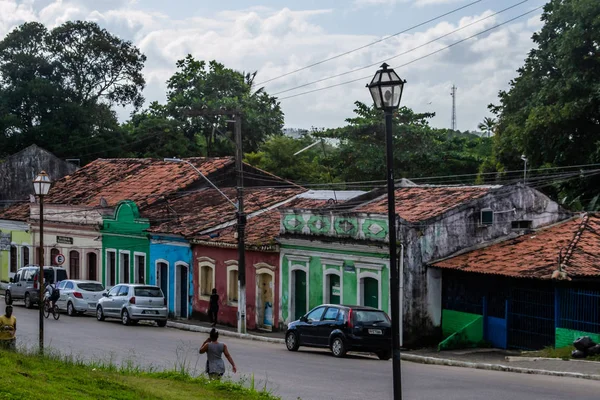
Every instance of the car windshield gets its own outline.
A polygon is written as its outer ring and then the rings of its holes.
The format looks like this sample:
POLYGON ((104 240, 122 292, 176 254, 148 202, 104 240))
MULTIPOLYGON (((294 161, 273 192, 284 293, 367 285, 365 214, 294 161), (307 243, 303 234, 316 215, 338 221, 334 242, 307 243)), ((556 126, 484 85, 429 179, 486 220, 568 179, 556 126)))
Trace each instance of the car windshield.
POLYGON ((87 282, 85 283, 78 283, 77 285, 79 289, 92 292, 100 292, 105 290, 103 285, 99 283, 87 282))
POLYGON ((382 311, 378 311, 356 310, 354 316, 355 314, 355 320, 358 324, 358 322, 368 323, 383 322, 390 322, 388 316, 382 311))
POLYGON ((157 287, 136 287, 135 290, 135 296, 142 297, 163 297, 161 290, 157 287))

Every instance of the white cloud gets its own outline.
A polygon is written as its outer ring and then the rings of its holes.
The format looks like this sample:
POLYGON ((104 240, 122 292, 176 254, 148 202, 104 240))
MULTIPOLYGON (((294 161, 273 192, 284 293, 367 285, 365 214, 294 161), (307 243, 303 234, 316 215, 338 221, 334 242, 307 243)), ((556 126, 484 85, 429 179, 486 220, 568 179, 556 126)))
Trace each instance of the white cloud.
MULTIPOLYGON (((242 71, 259 71, 257 82, 270 79, 380 39, 375 36, 333 32, 315 22, 333 10, 298 10, 255 7, 249 9, 222 11, 215 15, 202 14, 179 18, 141 8, 142 3, 130 0, 108 0, 94 3, 82 0, 46 0, 43 6, 33 1, 0 0, 0 36, 24 21, 37 20, 51 27, 73 17, 96 21, 110 31, 136 44, 148 58, 144 72, 147 82, 145 96, 148 101, 165 101, 165 81, 175 72, 175 62, 189 54, 204 60, 215 59, 229 67, 242 71)), ((488 115, 487 104, 497 101, 497 90, 506 89, 510 79, 514 77, 532 45, 530 38, 532 31, 540 28, 539 16, 504 26, 487 34, 398 69, 398 73, 408 81, 402 103, 419 111, 430 111, 438 113, 432 124, 441 127, 449 127, 451 106, 450 88, 454 83, 458 88, 458 127, 463 130, 474 129, 483 117, 488 115)), ((364 86, 377 68, 370 68, 283 94, 279 98, 360 78, 357 82, 281 101, 286 117, 286 125, 292 127, 331 127, 343 125, 344 119, 350 117, 356 100, 370 102, 370 97, 364 86)), ((340 58, 265 84, 268 93, 274 93, 363 66, 376 63, 414 48, 492 13, 488 12, 464 17, 455 23, 441 22, 422 30, 403 34, 340 58)), ((393 60, 392 66, 402 65, 499 23, 496 16, 482 22, 393 60)), ((404 0, 356 0, 364 5, 398 3, 404 0)), ((406 0, 424 4, 433 0, 406 0)), ((121 117, 127 117, 127 111, 120 110, 121 117)))

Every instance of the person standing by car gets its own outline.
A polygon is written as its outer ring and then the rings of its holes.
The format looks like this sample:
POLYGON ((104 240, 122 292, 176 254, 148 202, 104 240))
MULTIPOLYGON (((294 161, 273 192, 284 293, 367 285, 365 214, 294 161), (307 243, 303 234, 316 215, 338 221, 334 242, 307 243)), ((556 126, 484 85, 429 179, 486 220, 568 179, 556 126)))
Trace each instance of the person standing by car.
POLYGON ((212 293, 210 297, 209 311, 210 323, 211 321, 213 327, 216 326, 217 322, 217 318, 219 307, 219 296, 217 293, 217 289, 213 287, 212 293))
POLYGON ((227 346, 223 343, 218 342, 219 332, 213 328, 210 333, 210 337, 205 340, 198 353, 202 354, 207 353, 206 372, 209 376, 210 379, 220 379, 225 372, 225 365, 222 357, 223 353, 232 366, 233 372, 236 373, 237 369, 235 364, 228 350, 227 346))
POLYGON ((5 315, 0 316, 0 347, 5 349, 14 350, 16 349, 16 317, 12 316, 13 311, 13 307, 11 305, 7 305, 5 311, 5 315))

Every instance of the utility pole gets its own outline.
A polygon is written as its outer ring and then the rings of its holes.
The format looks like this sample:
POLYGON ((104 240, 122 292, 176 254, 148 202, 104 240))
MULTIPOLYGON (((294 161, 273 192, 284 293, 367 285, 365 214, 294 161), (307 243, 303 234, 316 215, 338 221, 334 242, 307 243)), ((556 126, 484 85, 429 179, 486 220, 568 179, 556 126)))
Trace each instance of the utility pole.
POLYGON ((236 153, 235 161, 237 178, 237 223, 238 245, 238 288, 239 292, 238 297, 238 333, 246 334, 246 276, 245 253, 245 234, 246 216, 244 212, 243 191, 243 155, 241 130, 242 118, 241 113, 237 112, 234 117, 236 153))
POLYGON ((457 130, 456 111, 456 93, 457 89, 455 85, 453 85, 451 89, 452 103, 452 111, 451 124, 451 128, 453 131, 457 130))

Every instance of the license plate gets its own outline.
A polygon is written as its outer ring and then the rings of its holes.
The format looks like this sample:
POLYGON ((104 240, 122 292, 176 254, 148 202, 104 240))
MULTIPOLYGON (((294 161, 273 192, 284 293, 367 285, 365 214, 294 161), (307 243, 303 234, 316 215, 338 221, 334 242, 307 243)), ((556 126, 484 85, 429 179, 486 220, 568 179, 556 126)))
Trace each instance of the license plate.
POLYGON ((141 313, 146 314, 158 314, 158 311, 149 310, 145 310, 141 313))
POLYGON ((372 335, 382 335, 383 333, 381 329, 368 329, 368 333, 372 335))

